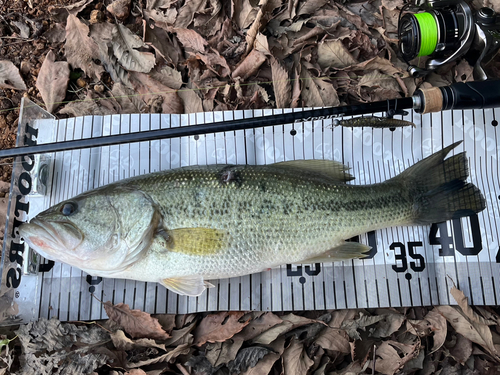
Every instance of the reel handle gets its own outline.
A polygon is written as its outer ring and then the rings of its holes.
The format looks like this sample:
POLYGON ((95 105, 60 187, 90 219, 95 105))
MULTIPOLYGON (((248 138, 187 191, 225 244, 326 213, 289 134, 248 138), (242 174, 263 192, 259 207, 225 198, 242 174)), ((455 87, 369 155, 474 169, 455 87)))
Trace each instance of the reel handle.
POLYGON ((487 81, 477 81, 462 83, 455 83, 449 86, 439 88, 435 87, 428 89, 423 89, 417 90, 416 95, 420 96, 421 104, 420 109, 416 111, 424 114, 443 110, 456 109, 479 109, 500 107, 500 80, 489 80, 487 81))

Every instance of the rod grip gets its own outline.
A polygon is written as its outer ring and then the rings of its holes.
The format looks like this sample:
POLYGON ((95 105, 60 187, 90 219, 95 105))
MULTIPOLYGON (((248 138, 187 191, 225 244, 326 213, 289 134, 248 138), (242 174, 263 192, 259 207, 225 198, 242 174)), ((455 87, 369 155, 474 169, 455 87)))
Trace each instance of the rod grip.
POLYGON ((423 114, 441 111, 443 106, 443 95, 441 89, 438 87, 434 87, 427 89, 421 89, 416 92, 420 96, 421 102, 421 109, 416 111, 423 114))

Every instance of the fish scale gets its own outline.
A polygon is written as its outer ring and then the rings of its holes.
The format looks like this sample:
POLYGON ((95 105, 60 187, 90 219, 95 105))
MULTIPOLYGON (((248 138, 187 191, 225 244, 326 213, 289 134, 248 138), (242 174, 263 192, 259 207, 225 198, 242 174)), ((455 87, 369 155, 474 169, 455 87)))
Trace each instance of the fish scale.
POLYGON ((30 224, 24 224, 19 230, 33 248, 49 259, 61 260, 76 266, 93 275, 159 282, 177 293, 195 296, 201 294, 209 285, 205 280, 239 276, 290 263, 312 263, 363 257, 369 247, 345 240, 365 232, 392 226, 430 223, 449 219, 463 210, 481 211, 484 207, 484 198, 476 187, 465 182, 468 174, 467 159, 463 153, 444 159, 456 143, 421 161, 390 180, 374 185, 350 185, 345 182, 351 179, 344 166, 332 161, 294 161, 261 166, 239 165, 220 165, 189 167, 134 177, 87 192, 68 201, 62 202, 37 216, 30 224), (92 224, 98 221, 102 224, 98 227, 92 224))

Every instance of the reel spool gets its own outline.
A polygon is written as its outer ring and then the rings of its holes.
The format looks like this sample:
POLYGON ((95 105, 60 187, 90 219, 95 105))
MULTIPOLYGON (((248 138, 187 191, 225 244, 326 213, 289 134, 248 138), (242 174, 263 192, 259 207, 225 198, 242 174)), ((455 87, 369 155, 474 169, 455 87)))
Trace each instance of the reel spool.
POLYGON ((410 65, 408 71, 415 77, 420 77, 445 64, 464 56, 475 66, 475 74, 479 80, 483 80, 487 78, 481 64, 486 56, 492 57, 498 50, 500 46, 500 40, 499 36, 500 24, 496 13, 491 8, 481 8, 477 13, 464 1, 450 0, 434 1, 428 0, 421 3, 414 14, 410 13, 402 14, 413 4, 406 4, 401 11, 398 26, 398 34, 401 54, 404 60, 410 65), (409 64, 414 58, 428 56, 425 69, 409 64))

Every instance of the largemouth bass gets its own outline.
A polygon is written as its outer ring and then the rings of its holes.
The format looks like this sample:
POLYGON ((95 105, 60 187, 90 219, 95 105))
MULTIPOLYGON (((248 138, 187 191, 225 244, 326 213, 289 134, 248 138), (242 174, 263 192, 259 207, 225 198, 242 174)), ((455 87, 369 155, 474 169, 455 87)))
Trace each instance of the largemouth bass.
POLYGON ((460 143, 456 143, 422 160, 393 178, 381 183, 358 186, 345 183, 353 178, 342 164, 333 161, 317 160, 283 162, 270 165, 218 165, 185 167, 134 177, 89 191, 51 207, 20 227, 21 235, 33 249, 46 258, 75 266, 94 276, 121 278, 160 283, 179 294, 197 296, 212 285, 206 280, 239 276, 258 272, 284 264, 326 262, 363 257, 370 248, 364 244, 343 241, 368 231, 394 226, 423 225, 448 220, 463 212, 481 212, 485 207, 485 201, 478 188, 467 182, 468 168, 465 152, 445 159, 446 155, 460 143))

